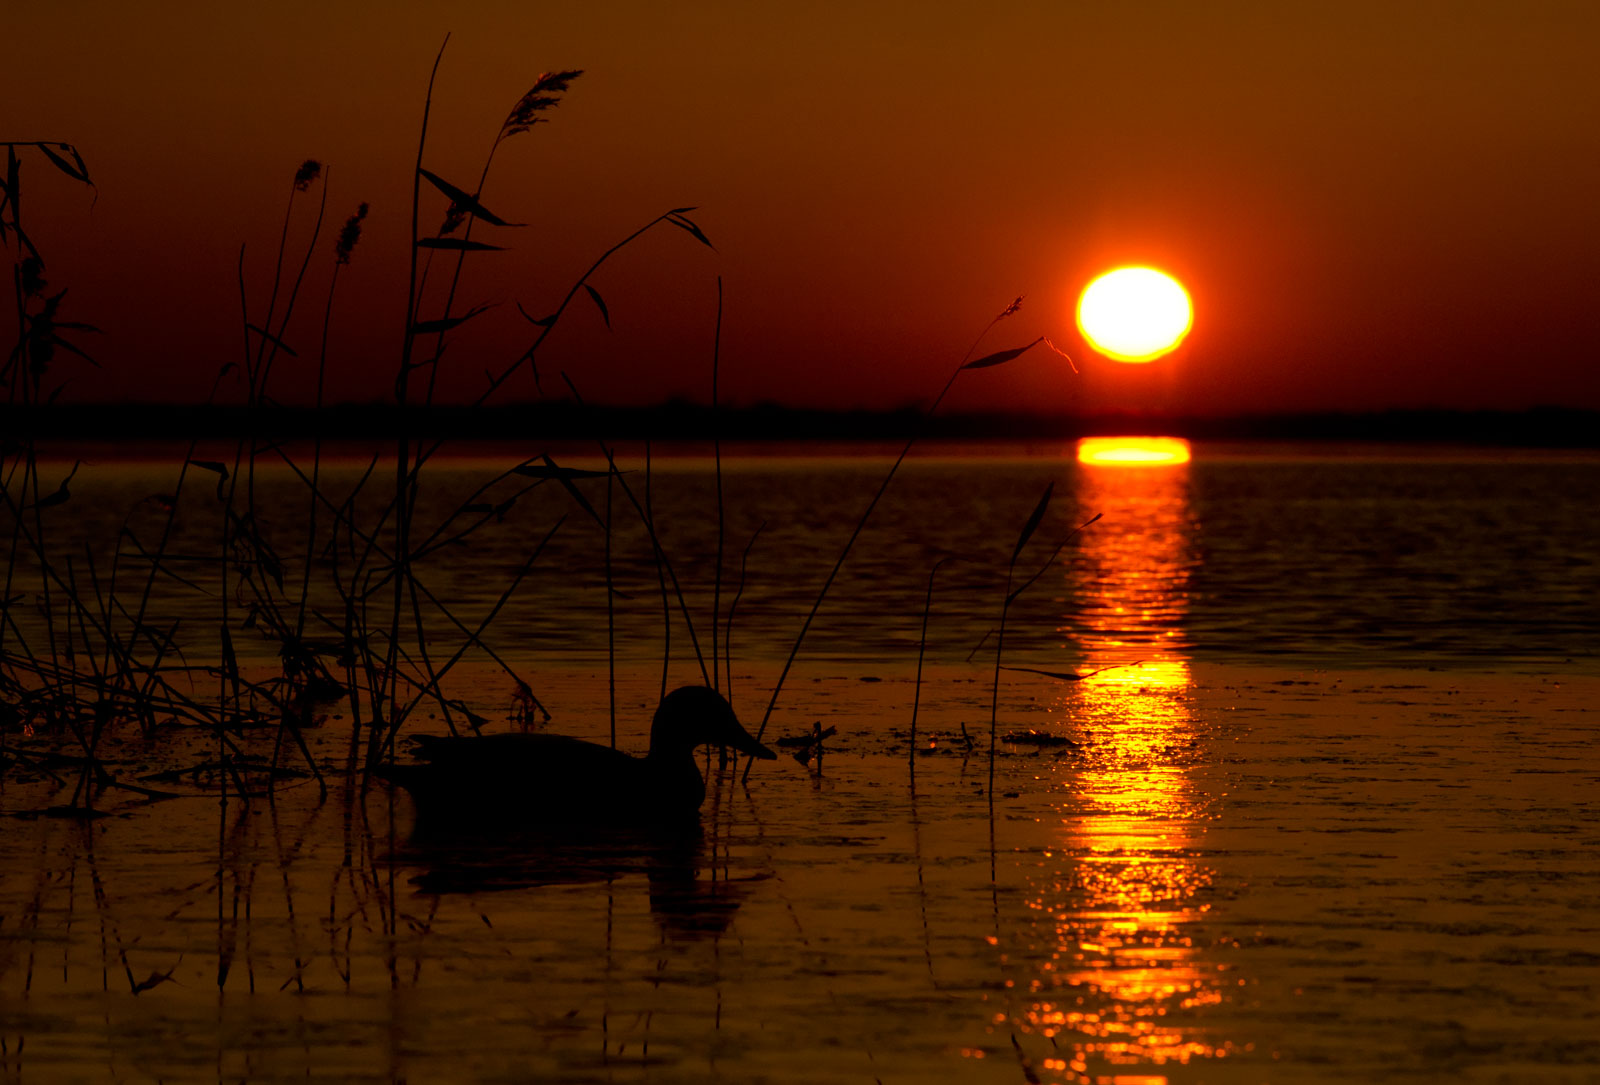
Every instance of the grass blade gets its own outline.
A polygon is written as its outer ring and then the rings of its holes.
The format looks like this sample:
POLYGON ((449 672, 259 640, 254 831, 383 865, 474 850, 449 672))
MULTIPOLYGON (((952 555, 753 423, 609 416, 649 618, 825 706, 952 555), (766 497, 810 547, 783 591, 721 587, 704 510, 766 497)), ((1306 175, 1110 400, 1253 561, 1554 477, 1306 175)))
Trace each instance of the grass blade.
POLYGON ((517 301, 516 306, 518 311, 528 322, 542 328, 550 328, 555 324, 558 318, 559 314, 553 314, 540 318, 533 318, 517 301))
POLYGON ((584 288, 592 300, 599 310, 608 329, 611 327, 608 309, 602 297, 594 288, 585 282, 584 288))
POLYGON ((512 468, 511 472, 525 477, 541 479, 557 479, 562 480, 571 479, 608 477, 612 472, 604 471, 560 467, 552 463, 546 458, 546 464, 523 464, 512 468))
POLYGON ((1010 560, 1014 565, 1023 548, 1042 520, 1053 493, 1054 482, 1051 482, 1034 509, 1021 532, 1010 560))
POLYGON ((86 184, 90 183, 86 170, 83 166, 81 157, 67 144, 62 144, 61 148, 68 151, 76 161, 76 166, 54 151, 46 144, 41 142, 35 145, 58 169, 74 179, 86 184))
POLYGON ((714 251, 717 251, 715 247, 695 223, 685 217, 680 213, 670 213, 665 220, 686 231, 703 244, 714 251))
MULTIPOLYGON (((573 484, 571 469, 560 469, 547 454, 543 458, 545 464, 551 473, 548 477, 556 478, 577 504, 604 530, 605 522, 589 502, 573 484)), ((594 477, 597 472, 585 472, 582 477, 594 477)))
POLYGON ((266 340, 280 350, 292 357, 298 357, 297 352, 280 339, 257 325, 247 322, 245 326, 248 331, 252 332, 266 340))
POLYGON ((491 303, 472 308, 461 316, 442 319, 417 321, 412 328, 413 333, 418 335, 442 332, 452 329, 494 307, 491 303))
POLYGON ((965 364, 962 369, 979 369, 992 367, 1011 361, 1025 353, 1045 340, 1041 336, 1025 346, 993 353, 965 364))
POLYGON ((504 251, 505 247, 461 238, 442 237, 420 239, 416 244, 420 248, 442 250, 469 251, 504 251))
POLYGON ((490 211, 474 197, 425 169, 419 168, 417 173, 428 181, 460 207, 466 210, 477 218, 497 226, 519 226, 524 224, 509 222, 490 211))

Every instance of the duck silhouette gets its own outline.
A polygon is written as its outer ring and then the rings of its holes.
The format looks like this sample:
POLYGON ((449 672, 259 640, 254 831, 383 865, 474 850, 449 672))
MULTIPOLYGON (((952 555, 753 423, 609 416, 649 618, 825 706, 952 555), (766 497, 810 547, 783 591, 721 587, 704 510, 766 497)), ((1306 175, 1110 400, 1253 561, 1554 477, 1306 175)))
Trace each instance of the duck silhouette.
POLYGON ((693 752, 703 744, 730 748, 760 759, 775 759, 775 754, 745 730, 721 694, 705 686, 684 686, 664 696, 653 718, 648 754, 640 758, 606 746, 559 735, 513 733, 485 736, 417 736, 418 753, 425 763, 384 765, 375 772, 410 793, 417 807, 417 828, 471 824, 483 831, 514 825, 583 829, 606 825, 634 825, 695 821, 706 789, 693 752))

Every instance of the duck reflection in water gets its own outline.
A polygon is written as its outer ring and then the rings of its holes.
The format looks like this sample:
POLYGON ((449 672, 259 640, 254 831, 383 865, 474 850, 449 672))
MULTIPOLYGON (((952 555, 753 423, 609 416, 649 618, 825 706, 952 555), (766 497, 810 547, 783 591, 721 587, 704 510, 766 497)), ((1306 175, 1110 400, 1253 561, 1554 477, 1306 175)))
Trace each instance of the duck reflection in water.
POLYGON ((640 758, 600 745, 558 735, 512 734, 472 737, 417 736, 422 763, 381 766, 377 774, 409 792, 417 806, 416 823, 408 846, 392 858, 401 864, 426 868, 412 881, 425 893, 464 893, 603 881, 643 872, 649 879, 652 912, 666 930, 685 935, 721 932, 738 906, 739 891, 726 880, 703 881, 696 876, 705 847, 698 816, 706 788, 693 752, 703 744, 730 748, 764 760, 776 755, 746 732, 723 696, 704 686, 688 686, 666 695, 654 716, 648 755, 640 758))

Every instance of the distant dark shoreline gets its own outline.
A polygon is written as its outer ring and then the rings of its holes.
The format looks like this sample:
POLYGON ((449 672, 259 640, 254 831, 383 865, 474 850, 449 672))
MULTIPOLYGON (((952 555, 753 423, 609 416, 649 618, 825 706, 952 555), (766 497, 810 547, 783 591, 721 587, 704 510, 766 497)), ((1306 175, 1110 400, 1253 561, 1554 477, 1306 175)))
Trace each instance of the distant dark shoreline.
MULTIPOLYGON (((1600 448, 1600 411, 1560 408, 1507 411, 1402 410, 1202 416, 1155 412, 1102 412, 1078 415, 1001 412, 953 414, 926 419, 913 409, 887 411, 798 409, 769 405, 724 409, 715 415, 707 406, 677 402, 654 407, 577 407, 567 402, 488 408, 433 407, 406 411, 406 427, 412 434, 463 440, 579 439, 599 436, 619 440, 703 440, 715 435, 730 441, 904 439, 916 434, 931 439, 1066 439, 1096 435, 1167 435, 1203 440, 1299 440, 1329 442, 1442 443, 1487 447, 1600 448)), ((321 411, 291 407, 264 409, 128 404, 55 406, 29 412, 0 408, 0 434, 10 441, 27 432, 40 439, 142 441, 233 438, 252 431, 267 439, 304 439, 319 432, 330 440, 374 440, 396 436, 401 413, 389 405, 338 406, 321 411)))

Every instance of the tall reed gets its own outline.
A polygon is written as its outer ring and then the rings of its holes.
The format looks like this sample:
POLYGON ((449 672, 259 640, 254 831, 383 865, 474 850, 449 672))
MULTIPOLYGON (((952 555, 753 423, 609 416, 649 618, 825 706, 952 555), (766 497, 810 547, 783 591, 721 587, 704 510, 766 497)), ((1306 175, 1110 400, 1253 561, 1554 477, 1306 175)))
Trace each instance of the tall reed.
MULTIPOLYGON (((788 674, 810 628, 838 574, 871 516, 899 469, 919 437, 914 432, 904 446, 862 512, 822 585, 803 623, 776 682, 756 735, 758 742, 764 734, 788 674)), ((997 352, 969 361, 978 346, 994 326, 1019 310, 1023 299, 1019 296, 991 320, 979 334, 922 417, 925 422, 934 415, 961 374, 965 371, 995 367, 1014 360, 1040 344, 1047 344, 1051 350, 1061 353, 1042 336, 1023 346, 997 352)), ((754 761, 746 763, 743 779, 747 780, 754 761)))
MULTIPOLYGON (((393 375, 394 463, 377 454, 346 491, 331 493, 323 425, 336 297, 370 208, 363 202, 336 237, 317 329, 310 460, 271 433, 268 420, 306 319, 297 315, 321 247, 332 169, 308 158, 292 174, 265 286, 251 291, 246 247, 238 260, 240 346, 235 360, 219 369, 204 402, 208 406, 242 395, 245 424, 229 453, 205 453, 191 440, 153 528, 128 519, 107 562, 94 551, 59 555, 53 519, 71 498, 75 470, 42 468, 32 427, 62 390, 48 385, 63 354, 91 360, 72 340, 93 326, 64 319, 61 292, 46 290, 43 260, 20 219, 20 155, 37 153, 76 182, 90 184, 81 156, 68 143, 7 143, 7 174, 0 192, 0 239, 13 251, 16 340, 0 376, 19 429, 0 438, 0 500, 10 531, 0 622, 0 724, 47 725, 69 732, 84 756, 78 791, 90 803, 93 788, 126 785, 102 763, 103 739, 123 719, 151 732, 168 718, 204 733, 224 801, 270 794, 286 750, 325 788, 323 768, 306 737, 323 706, 342 696, 350 722, 344 769, 351 779, 393 754, 400 730, 425 706, 436 706, 446 729, 478 729, 483 720, 445 684, 469 653, 481 654, 513 681, 523 713, 547 712, 524 676, 491 644, 490 627, 528 581, 556 533, 589 520, 604 536, 611 743, 616 744, 617 599, 614 543, 631 516, 649 539, 663 611, 663 695, 671 656, 675 607, 705 683, 733 695, 733 629, 760 527, 740 556, 738 585, 724 611, 728 521, 723 460, 721 367, 724 285, 719 276, 710 373, 716 521, 708 645, 701 641, 704 620, 663 541, 648 444, 642 502, 606 437, 596 437, 605 470, 577 471, 540 454, 510 466, 430 522, 430 468, 445 442, 421 424, 438 391, 440 366, 456 330, 493 308, 463 297, 466 264, 502 250, 500 233, 517 226, 486 204, 486 187, 508 141, 543 123, 583 73, 569 69, 540 75, 500 121, 472 188, 454 185, 430 159, 433 118, 448 36, 429 70, 412 168, 402 333, 393 375), (449 551, 501 523, 516 503, 553 482, 582 515, 561 515, 533 533, 480 614, 442 596, 431 573, 449 551), (210 597, 211 659, 192 667, 160 600, 175 585, 210 597), (266 467, 291 477, 304 516, 285 529, 267 512, 266 467), (180 507, 203 503, 208 541, 200 552, 181 546, 180 507), (246 755, 249 727, 272 728, 272 759, 265 769, 246 755), (21 577, 37 578, 40 620, 29 624, 17 602, 21 577), (580 488, 604 476, 606 491, 603 518, 580 488), (262 642, 277 650, 277 670, 250 661, 262 642), (422 228, 429 202, 443 199, 437 230, 422 228)), ((530 329, 469 406, 487 406, 525 368, 540 388, 539 360, 549 338, 581 294, 609 327, 612 315, 594 280, 600 271, 647 233, 667 224, 708 248, 711 243, 684 205, 655 215, 602 251, 542 316, 516 305, 530 329)), ((807 612, 770 695, 757 735, 763 735, 804 640, 859 537, 918 438, 913 433, 866 504, 807 612)), ((1010 363, 1045 340, 971 359, 994 326, 1017 311, 1020 297, 985 325, 923 416, 936 414, 962 372, 1010 363)), ((933 584, 930 572, 912 716, 912 758, 933 584)), ((586 411, 576 379, 561 373, 576 403, 586 411)))
POLYGON ((988 757, 988 782, 987 791, 991 820, 993 816, 999 680, 1003 656, 1005 627, 1010 606, 1051 567, 1064 548, 1083 531, 1100 519, 1102 514, 1097 513, 1076 527, 1061 539, 1046 559, 1028 579, 1013 589, 1016 564, 1024 548, 1041 523, 1052 496, 1054 485, 1052 481, 1034 508, 1018 537, 1008 563, 1006 585, 996 639, 994 675, 991 697, 991 724, 988 757))

